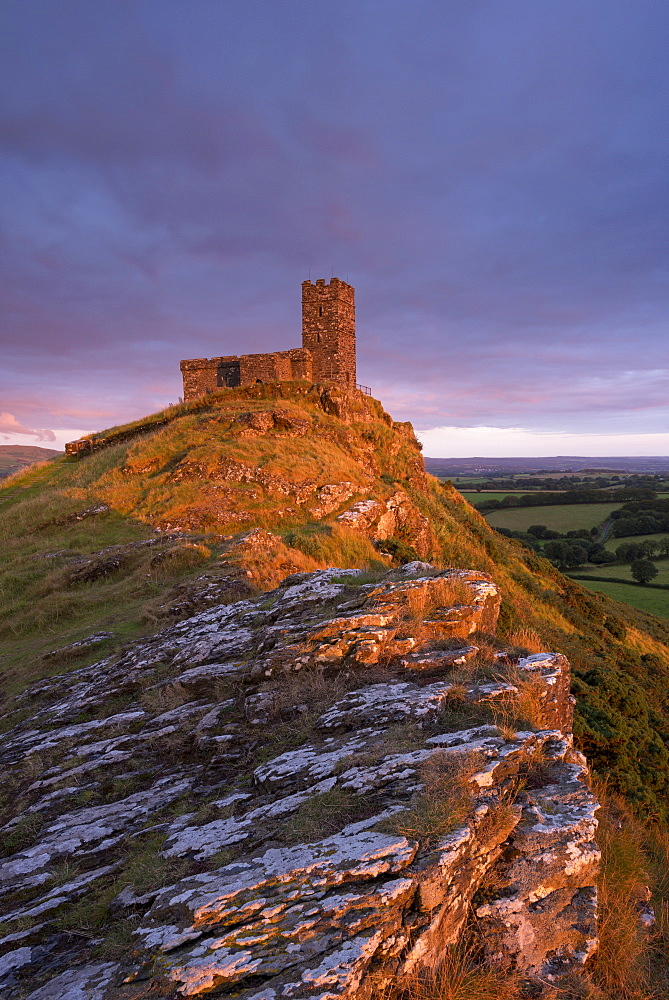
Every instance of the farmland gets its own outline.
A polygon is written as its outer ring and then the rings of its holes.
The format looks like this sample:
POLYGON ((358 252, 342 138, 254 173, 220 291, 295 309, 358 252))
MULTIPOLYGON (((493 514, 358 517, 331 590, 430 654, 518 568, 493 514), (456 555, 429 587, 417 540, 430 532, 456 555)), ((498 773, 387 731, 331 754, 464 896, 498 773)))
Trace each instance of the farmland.
POLYGON ((542 524, 551 529, 562 533, 582 528, 589 529, 599 525, 608 517, 612 510, 619 509, 621 504, 617 503, 567 504, 513 508, 491 512, 486 518, 493 528, 505 528, 518 531, 526 531, 531 525, 542 524))
MULTIPOLYGON (((611 578, 628 579, 633 583, 633 578, 631 575, 630 564, 617 564, 583 568, 583 572, 589 575, 594 575, 611 578)), ((658 570, 658 574, 652 581, 653 584, 669 585, 669 558, 653 559, 658 570)), ((665 597, 666 604, 669 605, 669 590, 665 597)))
MULTIPOLYGON (((669 618, 669 591, 631 584, 590 580, 574 575, 573 579, 578 581, 583 586, 595 591, 599 591, 609 597, 628 605, 664 618, 669 618)), ((624 569, 624 567, 613 567, 617 569, 624 569)))

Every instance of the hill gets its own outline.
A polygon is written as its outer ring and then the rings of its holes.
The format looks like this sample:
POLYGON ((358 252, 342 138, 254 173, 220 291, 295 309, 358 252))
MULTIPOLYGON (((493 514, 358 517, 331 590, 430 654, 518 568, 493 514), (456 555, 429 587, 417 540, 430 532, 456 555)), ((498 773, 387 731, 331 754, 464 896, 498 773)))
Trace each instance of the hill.
MULTIPOLYGON (((5 557, 0 582, 4 598, 0 614, 5 711, 2 721, 12 747, 32 739, 30 760, 6 794, 10 850, 31 850, 43 823, 71 800, 98 829, 102 809, 111 823, 116 801, 144 810, 149 788, 157 788, 153 809, 177 809, 147 829, 144 854, 131 850, 121 870, 119 858, 98 855, 102 881, 56 930, 107 936, 105 957, 130 950, 130 926, 108 912, 123 886, 158 893, 145 871, 155 870, 163 887, 176 879, 237 862, 218 839, 215 859, 202 868, 161 854, 167 827, 177 837, 180 815, 194 806, 179 783, 199 766, 219 776, 202 796, 200 823, 226 824, 247 808, 223 795, 230 774, 244 777, 231 793, 240 804, 252 795, 243 782, 267 757, 308 746, 316 716, 362 683, 395 681, 400 646, 383 646, 391 613, 373 587, 396 587, 398 566, 420 560, 433 564, 414 573, 473 572, 471 579, 492 581, 502 597, 496 624, 482 616, 472 624, 478 671, 500 681, 494 663, 546 649, 569 658, 575 702, 574 734, 592 766, 641 818, 669 823, 669 623, 587 591, 534 553, 497 534, 457 492, 426 474, 411 425, 393 422, 376 400, 336 388, 297 382, 227 390, 93 437, 90 454, 21 475, 22 490, 0 504, 0 539, 5 557), (317 641, 316 670, 305 659, 303 681, 273 688, 272 656, 297 657, 308 633, 317 641), (329 566, 361 569, 358 596, 330 576, 281 582, 291 574, 315 573, 329 566), (320 618, 283 624, 272 612, 286 601, 316 607, 320 618), (101 728, 111 718, 121 733, 84 747, 78 727, 101 728), (142 740, 132 735, 148 724, 150 777, 143 777, 142 740), (161 770, 174 759, 186 769, 173 788, 161 770), (229 726, 215 714, 210 698, 233 713, 229 726), (200 730, 180 727, 190 711, 200 730), (341 664, 332 674, 322 674, 328 663, 341 664), (111 934, 123 934, 113 953, 111 934), (355 644, 350 616, 357 615, 355 644)), ((436 621, 455 622, 469 600, 455 588, 435 616, 422 597, 406 598, 412 624, 392 633, 407 652, 428 642, 436 621)), ((313 822, 321 833, 335 815, 355 825, 359 803, 340 792, 320 802, 329 822, 306 809, 285 842, 296 843, 313 822)), ((638 868, 650 884, 661 841, 628 814, 622 802, 615 808, 633 834, 638 868)), ((258 809, 274 808, 274 799, 254 800, 245 829, 251 829, 258 809)), ((38 915, 28 914, 16 933, 29 933, 38 915)), ((455 729, 483 721, 464 713, 455 729)), ((78 883, 71 870, 57 876, 69 886, 78 883)), ((357 749, 362 767, 372 750, 365 745, 357 749)), ((420 748, 405 731, 392 737, 420 748)), ((449 653, 449 641, 433 648, 449 653)))
POLYGON ((35 463, 44 461, 54 458, 62 453, 56 450, 34 446, 12 445, 0 445, 0 478, 10 475, 35 463))
MULTIPOLYGON (((113 650, 129 636, 139 634, 186 593, 189 612, 199 604, 197 578, 205 578, 206 586, 238 594, 250 586, 265 591, 290 573, 334 566, 361 567, 376 559, 389 565, 415 558, 493 573, 504 595, 500 620, 506 633, 525 627, 536 631, 547 645, 571 657, 578 699, 576 731, 588 755, 626 795, 649 812, 669 819, 669 623, 588 591, 562 575, 545 560, 500 535, 455 490, 426 475, 411 424, 395 423, 375 400, 331 386, 313 387, 307 383, 279 383, 225 391, 98 435, 106 446, 83 460, 56 462, 34 496, 0 507, 0 523, 6 558, 3 586, 9 597, 2 609, 5 662, 12 664, 12 684, 18 685, 54 668, 41 666, 37 657, 56 645, 82 640, 88 630, 110 630, 116 638, 102 648, 113 650), (248 537, 254 527, 270 534, 248 537)), ((30 470, 22 483, 30 487, 30 470)))
POLYGON ((426 458, 426 467, 431 474, 445 478, 465 474, 511 474, 563 472, 597 473, 606 472, 635 473, 665 473, 669 471, 669 456, 589 457, 567 456, 524 458, 477 457, 455 459, 443 458, 426 458))

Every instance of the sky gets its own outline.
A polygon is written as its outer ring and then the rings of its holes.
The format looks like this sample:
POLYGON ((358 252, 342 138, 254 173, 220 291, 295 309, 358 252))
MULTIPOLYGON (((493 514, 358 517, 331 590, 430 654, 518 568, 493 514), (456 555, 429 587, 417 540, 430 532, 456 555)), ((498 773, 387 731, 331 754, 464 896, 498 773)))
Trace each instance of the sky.
POLYGON ((431 457, 669 454, 669 3, 661 0, 310 0, 2 0, 0 18, 0 442, 58 447, 80 435, 140 417, 179 399, 179 359, 286 349, 300 344, 300 282, 337 275, 356 287, 359 378, 398 420, 411 420, 431 457))

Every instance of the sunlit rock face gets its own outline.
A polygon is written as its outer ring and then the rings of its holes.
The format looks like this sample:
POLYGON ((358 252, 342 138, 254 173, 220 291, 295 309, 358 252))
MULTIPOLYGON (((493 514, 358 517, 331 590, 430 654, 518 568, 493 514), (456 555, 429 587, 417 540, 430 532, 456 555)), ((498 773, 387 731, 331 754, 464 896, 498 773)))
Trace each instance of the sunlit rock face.
POLYGON ((582 968, 597 946, 595 879, 600 855, 594 840, 597 803, 587 786, 587 762, 572 746, 568 660, 556 653, 520 657, 489 651, 501 599, 493 579, 475 571, 445 570, 418 561, 370 581, 358 571, 330 570, 293 576, 260 598, 211 607, 91 666, 50 678, 7 704, 2 750, 6 774, 18 774, 13 812, 2 831, 6 847, 0 866, 5 899, 0 957, 1 994, 9 1000, 128 1000, 145 996, 233 995, 244 1000, 355 998, 439 960, 469 922, 487 961, 519 970, 536 982, 552 983, 582 968))

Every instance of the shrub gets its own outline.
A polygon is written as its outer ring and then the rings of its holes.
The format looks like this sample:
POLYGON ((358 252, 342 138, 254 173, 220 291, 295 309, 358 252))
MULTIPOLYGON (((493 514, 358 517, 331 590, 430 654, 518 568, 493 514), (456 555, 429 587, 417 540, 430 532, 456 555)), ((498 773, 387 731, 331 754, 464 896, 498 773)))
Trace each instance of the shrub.
POLYGON ((399 539, 393 538, 380 539, 374 543, 377 549, 382 552, 391 555, 393 559, 400 564, 404 564, 421 559, 415 548, 399 539))

